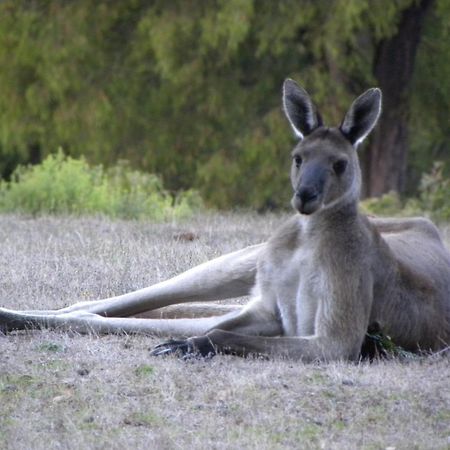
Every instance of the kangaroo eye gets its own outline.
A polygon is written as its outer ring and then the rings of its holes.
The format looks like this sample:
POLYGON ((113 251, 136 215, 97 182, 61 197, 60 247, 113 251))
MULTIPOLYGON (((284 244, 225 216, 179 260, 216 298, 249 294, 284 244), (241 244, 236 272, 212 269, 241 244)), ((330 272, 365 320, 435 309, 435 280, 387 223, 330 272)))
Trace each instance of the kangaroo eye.
POLYGON ((337 176, 343 174, 346 169, 347 165, 347 161, 345 160, 339 160, 333 164, 333 169, 337 176))
POLYGON ((298 169, 302 163, 302 158, 300 156, 296 155, 293 158, 295 164, 298 169))

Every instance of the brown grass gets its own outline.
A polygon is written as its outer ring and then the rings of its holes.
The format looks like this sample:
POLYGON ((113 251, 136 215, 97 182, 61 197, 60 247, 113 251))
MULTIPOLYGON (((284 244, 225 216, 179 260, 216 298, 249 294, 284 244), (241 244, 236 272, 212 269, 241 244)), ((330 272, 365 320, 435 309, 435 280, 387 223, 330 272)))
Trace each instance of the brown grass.
MULTIPOLYGON (((151 358, 147 353, 159 340, 140 336, 81 336, 45 331, 16 333, 0 337, 0 449, 154 448, 237 449, 249 448, 272 449, 284 448, 401 449, 442 449, 450 447, 450 366, 448 357, 438 356, 407 362, 394 360, 373 363, 308 365, 280 360, 244 359, 221 356, 208 361, 183 362, 174 358, 151 358)), ((0 305, 12 308, 59 308, 78 300, 106 297, 142 287, 163 279, 222 253, 264 240, 282 219, 276 216, 257 216, 249 214, 206 215, 184 224, 160 225, 99 219, 48 218, 33 219, 13 216, 0 216, 0 240, 2 260, 0 267, 0 305)), ((446 238, 449 243, 450 233, 447 227, 446 238)))

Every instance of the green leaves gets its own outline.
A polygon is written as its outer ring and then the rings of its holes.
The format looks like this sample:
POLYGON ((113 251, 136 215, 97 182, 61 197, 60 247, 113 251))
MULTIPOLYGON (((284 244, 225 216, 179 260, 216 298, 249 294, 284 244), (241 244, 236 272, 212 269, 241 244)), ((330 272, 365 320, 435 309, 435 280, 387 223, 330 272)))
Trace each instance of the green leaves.
POLYGON ((0 182, 0 211, 29 213, 34 215, 41 214, 99 214, 128 219, 140 219, 165 220, 188 216, 201 207, 201 202, 196 192, 188 191, 173 197, 164 189, 161 180, 157 176, 133 170, 124 162, 106 170, 101 166, 90 167, 84 158, 78 160, 66 156, 60 151, 55 155, 50 155, 40 165, 17 168, 10 183, 0 182))
MULTIPOLYGON (((281 114, 280 100, 282 80, 289 76, 301 81, 314 96, 327 123, 338 124, 353 97, 374 84, 372 66, 377 43, 394 35, 403 11, 413 4, 413 0, 348 1, 314 2, 303 0, 272 1, 268 0, 220 0, 205 2, 128 0, 120 2, 82 0, 75 2, 31 2, 8 0, 0 3, 0 172, 8 177, 16 163, 27 163, 39 156, 43 158, 59 147, 74 157, 84 155, 90 163, 112 165, 119 159, 129 160, 131 167, 163 175, 165 186, 172 190, 197 187, 209 203, 223 207, 288 205, 288 186, 284 186, 291 145, 289 128, 281 114)), ((414 152, 413 168, 417 172, 426 170, 437 152, 440 158, 448 147, 448 121, 446 117, 449 63, 448 2, 438 1, 427 26, 419 56, 413 98, 411 141, 414 152)))

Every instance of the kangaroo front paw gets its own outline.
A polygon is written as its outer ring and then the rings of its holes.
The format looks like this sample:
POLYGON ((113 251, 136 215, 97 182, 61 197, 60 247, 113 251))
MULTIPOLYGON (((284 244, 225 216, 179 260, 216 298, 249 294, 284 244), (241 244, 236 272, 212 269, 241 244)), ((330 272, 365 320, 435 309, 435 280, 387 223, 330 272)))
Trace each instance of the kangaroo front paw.
POLYGON ((181 357, 187 355, 185 354, 193 353, 193 348, 189 345, 188 340, 169 340, 162 343, 153 348, 150 352, 150 356, 161 356, 175 354, 181 357))
POLYGON ((187 359, 195 357, 201 357, 205 358, 215 356, 216 351, 210 339, 206 336, 202 336, 181 340, 170 340, 158 345, 150 352, 151 356, 162 356, 174 354, 183 359, 187 359))

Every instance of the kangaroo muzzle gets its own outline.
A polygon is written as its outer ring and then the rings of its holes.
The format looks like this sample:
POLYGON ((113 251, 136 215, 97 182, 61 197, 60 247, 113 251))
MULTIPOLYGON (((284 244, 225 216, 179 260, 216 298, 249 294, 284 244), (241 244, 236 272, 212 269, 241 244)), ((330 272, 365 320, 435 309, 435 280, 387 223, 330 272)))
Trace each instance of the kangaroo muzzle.
POLYGON ((308 215, 314 213, 322 204, 324 188, 326 183, 327 175, 327 171, 320 164, 314 163, 305 169, 301 176, 292 201, 293 207, 302 214, 308 215))
POLYGON ((317 189, 313 187, 301 187, 295 194, 293 200, 293 207, 297 210, 302 214, 308 215, 313 213, 320 207, 321 201, 321 196, 317 189))

